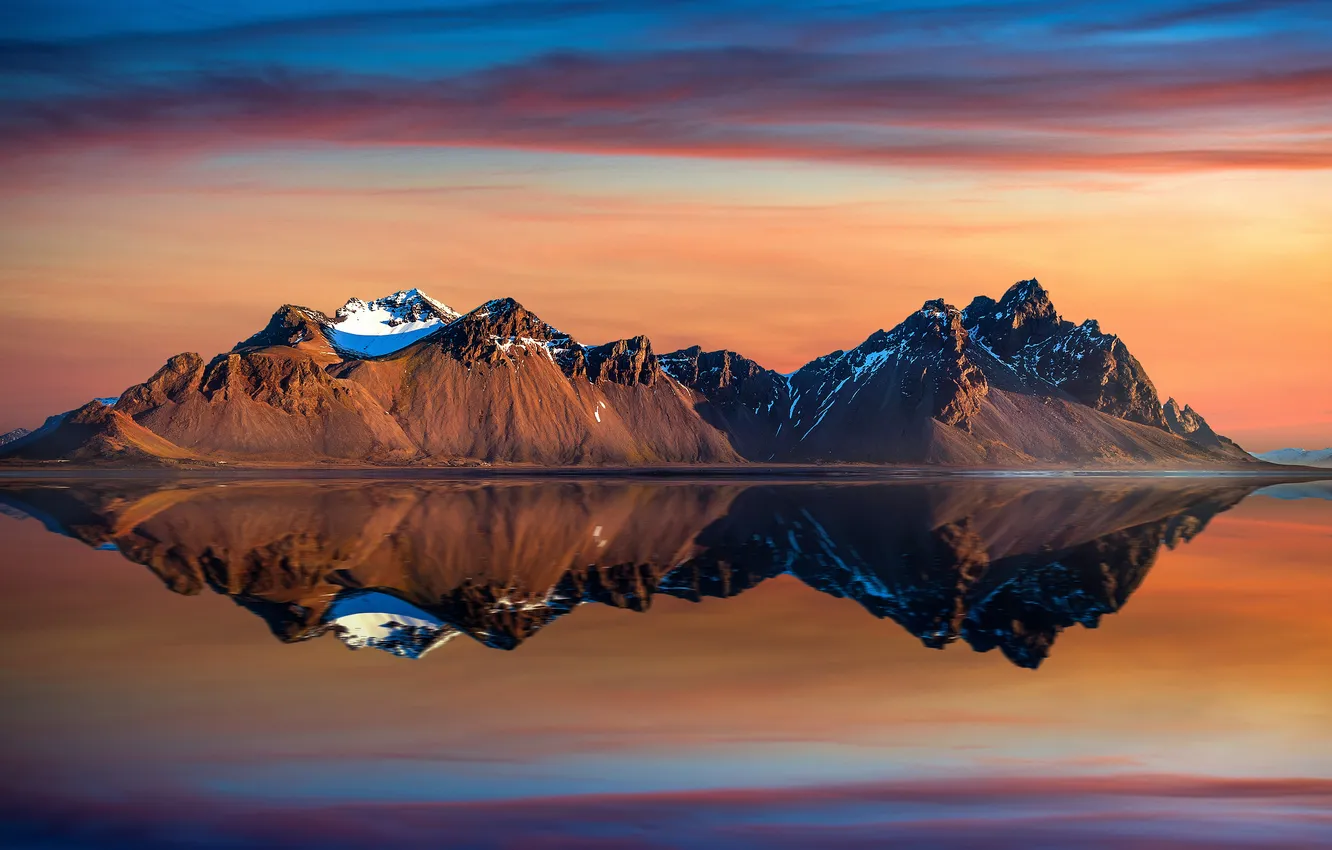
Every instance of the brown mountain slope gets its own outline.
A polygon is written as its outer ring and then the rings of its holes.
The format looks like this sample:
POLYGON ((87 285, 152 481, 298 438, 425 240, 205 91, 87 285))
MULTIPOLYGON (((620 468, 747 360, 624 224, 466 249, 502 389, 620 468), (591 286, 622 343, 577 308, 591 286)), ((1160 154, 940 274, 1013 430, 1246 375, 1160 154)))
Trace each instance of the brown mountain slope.
POLYGON ((407 461, 419 453, 397 423, 362 386, 329 376, 317 358, 295 348, 276 346, 218 356, 206 365, 196 353, 175 356, 147 382, 126 390, 115 409, 154 432, 188 449, 225 458, 307 461, 329 458, 376 461, 407 461))
POLYGON ((537 464, 732 462, 740 460, 723 435, 694 412, 692 395, 662 374, 648 341, 641 337, 585 349, 509 299, 491 302, 455 321, 444 330, 390 358, 353 361, 333 372, 340 378, 363 387, 400 423, 406 435, 428 457, 442 459, 460 457, 537 464))
POLYGON ((1090 407, 1055 398, 1043 398, 991 389, 972 418, 968 431, 932 423, 927 457, 942 463, 1010 466, 1037 462, 1076 463, 1111 466, 1216 466, 1219 457, 1205 448, 1183 441, 1159 428, 1112 416, 1090 407))
POLYGON ((345 359, 329 345, 312 311, 286 306, 278 311, 265 329, 207 364, 196 354, 177 355, 149 380, 126 391, 115 408, 143 426, 187 448, 221 458, 298 462, 333 460, 393 463, 469 460, 549 465, 732 462, 740 460, 722 433, 703 422, 694 410, 693 394, 662 375, 649 341, 642 337, 590 348, 582 347, 510 299, 489 302, 424 339, 386 357, 345 359))
POLYGON ((111 408, 99 401, 92 401, 67 415, 59 424, 28 440, 18 441, 0 450, 0 455, 25 460, 66 460, 96 464, 106 463, 166 465, 199 460, 198 456, 165 439, 137 423, 130 417, 111 408))

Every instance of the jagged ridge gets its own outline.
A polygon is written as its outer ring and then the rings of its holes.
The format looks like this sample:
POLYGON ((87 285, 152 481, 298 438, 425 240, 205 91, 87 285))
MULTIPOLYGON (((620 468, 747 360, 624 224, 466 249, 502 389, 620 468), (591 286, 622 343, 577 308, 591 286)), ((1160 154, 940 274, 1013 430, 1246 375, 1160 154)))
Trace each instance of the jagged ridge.
MULTIPOLYGON (((737 461, 919 463, 1007 466, 1032 464, 1191 465, 1252 462, 1233 442, 1216 434, 1191 408, 1160 404, 1155 387, 1122 341, 1089 319, 1078 326, 1061 318, 1037 280, 1016 283, 998 301, 979 296, 964 310, 934 299, 891 329, 877 331, 858 346, 815 359, 790 375, 780 375, 734 352, 687 348, 658 357, 649 339, 642 335, 594 346, 583 345, 509 298, 492 300, 463 315, 413 289, 368 302, 352 299, 331 318, 312 309, 284 304, 263 330, 208 362, 195 353, 175 356, 149 380, 124 392, 114 409, 185 452, 214 459, 300 462, 609 464, 728 463, 737 461), (377 340, 374 345, 348 341, 353 336, 377 340)), ((14 443, 32 446, 32 435, 14 443)))

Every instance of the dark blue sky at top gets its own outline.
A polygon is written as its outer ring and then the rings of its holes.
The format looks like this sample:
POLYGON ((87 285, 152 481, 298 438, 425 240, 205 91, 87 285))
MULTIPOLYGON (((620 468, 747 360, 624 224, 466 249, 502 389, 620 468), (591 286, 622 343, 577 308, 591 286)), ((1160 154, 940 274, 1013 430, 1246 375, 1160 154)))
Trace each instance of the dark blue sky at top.
POLYGON ((2 10, 5 62, 11 71, 56 72, 91 66, 120 73, 213 65, 278 65, 392 74, 427 74, 513 61, 548 52, 610 53, 640 50, 725 48, 873 51, 967 43, 1004 55, 1079 50, 1146 60, 1166 45, 1194 47, 1201 42, 1240 50, 1233 62, 1281 48, 1314 57, 1332 44, 1332 4, 1317 0, 1222 0, 1218 2, 998 2, 783 2, 779 0, 658 0, 630 3, 601 0, 508 0, 504 2, 253 2, 210 3, 164 0, 16 0, 2 10))
POLYGON ((0 10, 0 128, 12 147, 146 143, 178 138, 360 144, 486 146, 606 152, 909 162, 938 155, 1022 167, 1044 159, 1074 167, 1199 167, 1297 162, 1322 168, 1327 162, 1332 82, 1332 3, 1321 0, 1219 0, 1215 2, 875 2, 512 0, 505 2, 244 2, 12 0, 0 10))

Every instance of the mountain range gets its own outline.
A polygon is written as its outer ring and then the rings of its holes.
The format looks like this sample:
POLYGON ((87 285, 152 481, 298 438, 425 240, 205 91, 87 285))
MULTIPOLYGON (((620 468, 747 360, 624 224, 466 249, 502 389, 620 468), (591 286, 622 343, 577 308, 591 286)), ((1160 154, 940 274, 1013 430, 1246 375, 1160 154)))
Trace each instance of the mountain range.
POLYGON ((261 331, 208 361, 196 353, 177 354, 152 376, 114 398, 94 400, 0 446, 0 456, 22 460, 175 465, 228 463, 437 465, 466 464, 646 466, 674 464, 815 463, 934 464, 957 466, 1212 466, 1256 463, 1253 458, 1172 397, 1162 404, 1150 377, 1118 336, 1103 332, 1094 319, 1075 324, 1062 318, 1036 279, 1013 284, 998 300, 980 295, 963 309, 933 299, 889 330, 878 330, 854 348, 832 352, 781 375, 731 350, 705 351, 696 346, 658 355, 645 335, 585 346, 511 299, 495 299, 463 314, 413 289, 370 301, 352 299, 331 316, 305 307, 283 305, 261 331))

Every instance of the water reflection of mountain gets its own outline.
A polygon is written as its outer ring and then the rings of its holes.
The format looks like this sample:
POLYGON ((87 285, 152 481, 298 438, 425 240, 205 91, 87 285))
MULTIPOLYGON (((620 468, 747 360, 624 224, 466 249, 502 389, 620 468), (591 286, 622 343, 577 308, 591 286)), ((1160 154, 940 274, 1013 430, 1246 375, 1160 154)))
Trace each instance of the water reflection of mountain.
POLYGON ((279 639, 297 642, 331 631, 348 643, 416 657, 463 633, 492 647, 510 649, 584 602, 646 611, 657 593, 692 600, 736 595, 785 572, 822 592, 852 599, 874 616, 894 620, 931 647, 941 647, 960 638, 980 652, 998 648, 1018 666, 1037 667, 1061 630, 1075 623, 1094 628, 1102 615, 1118 611, 1141 583, 1161 550, 1188 540, 1255 488, 1245 481, 1005 480, 902 483, 770 484, 555 481, 489 483, 397 481, 175 483, 117 482, 0 485, 0 502, 59 531, 148 567, 175 593, 224 593, 265 620, 279 639))

